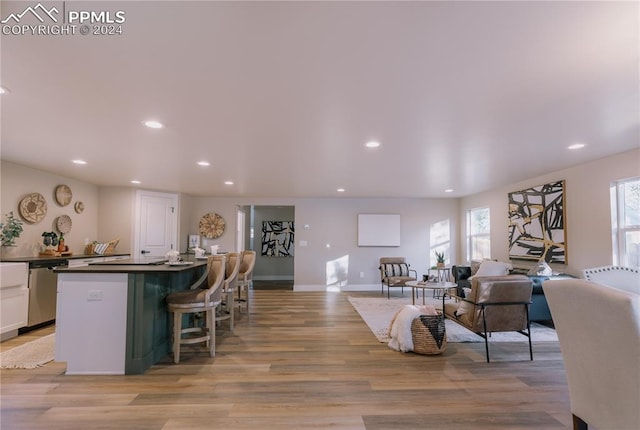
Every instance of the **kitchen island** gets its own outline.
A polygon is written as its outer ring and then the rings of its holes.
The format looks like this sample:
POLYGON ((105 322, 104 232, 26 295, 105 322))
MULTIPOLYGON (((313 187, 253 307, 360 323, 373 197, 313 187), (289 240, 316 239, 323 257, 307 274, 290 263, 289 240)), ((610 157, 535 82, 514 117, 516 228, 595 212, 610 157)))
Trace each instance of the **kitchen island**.
POLYGON ((207 260, 192 260, 183 265, 168 265, 162 260, 148 260, 131 259, 108 262, 102 262, 81 267, 56 268, 58 276, 57 293, 56 345, 55 360, 67 362, 66 374, 140 374, 171 352, 171 319, 164 300, 169 293, 187 288, 206 271, 207 260))

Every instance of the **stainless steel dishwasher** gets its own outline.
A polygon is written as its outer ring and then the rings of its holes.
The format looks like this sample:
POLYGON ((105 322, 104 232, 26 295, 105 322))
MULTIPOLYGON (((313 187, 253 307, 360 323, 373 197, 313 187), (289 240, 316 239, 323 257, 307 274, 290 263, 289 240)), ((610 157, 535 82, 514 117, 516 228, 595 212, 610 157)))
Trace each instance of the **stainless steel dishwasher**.
POLYGON ((48 260, 32 261, 29 264, 29 280, 28 284, 29 290, 28 321, 27 327, 31 327, 54 320, 56 316, 57 280, 57 274, 52 270, 56 267, 67 267, 68 261, 64 259, 46 259, 48 260))

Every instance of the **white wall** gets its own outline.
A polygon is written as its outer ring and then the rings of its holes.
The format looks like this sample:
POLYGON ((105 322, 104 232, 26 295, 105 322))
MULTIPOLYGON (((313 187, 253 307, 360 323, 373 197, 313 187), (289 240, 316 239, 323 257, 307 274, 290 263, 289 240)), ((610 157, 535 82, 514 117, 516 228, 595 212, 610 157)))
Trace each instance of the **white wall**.
POLYGON ((430 254, 429 229, 431 225, 444 219, 451 219, 451 255, 458 255, 457 245, 459 241, 457 233, 458 199, 295 199, 240 198, 207 198, 193 197, 193 211, 190 215, 190 231, 197 235, 199 219, 207 212, 217 212, 227 221, 227 228, 221 237, 206 244, 219 244, 221 250, 235 250, 235 214, 237 205, 278 206, 295 206, 296 244, 294 267, 294 285, 326 285, 327 279, 326 275, 327 265, 338 259, 348 257, 349 267, 346 281, 350 284, 379 284, 378 259, 383 256, 405 256, 410 264, 421 274, 427 269, 430 254), (357 217, 358 213, 392 213, 401 215, 401 246, 388 248, 382 247, 357 247, 357 217), (299 246, 302 239, 308 243, 306 247, 299 246), (360 272, 364 272, 364 277, 360 279, 360 272), (304 225, 310 226, 305 230, 304 225))
MULTIPOLYGON (((460 261, 464 261, 464 239, 466 235, 465 217, 468 210, 479 207, 489 206, 491 219, 491 257, 508 262, 508 192, 515 191, 559 180, 565 180, 565 199, 567 255, 567 265, 552 265, 554 270, 580 275, 583 269, 612 264, 611 216, 609 188, 611 183, 617 180, 640 176, 640 150, 637 149, 555 172, 461 199, 459 217, 461 226, 460 243, 460 261)), ((514 265, 524 266, 533 264, 520 260, 513 260, 514 265)))
MULTIPOLYGON (((180 249, 186 251, 187 234, 198 234, 198 221, 206 212, 217 212, 225 218, 227 225, 225 234, 207 244, 219 244, 221 250, 235 250, 236 206, 259 205, 265 206, 282 205, 295 207, 296 239, 296 253, 294 267, 294 281, 296 285, 325 285, 327 264, 348 256, 349 270, 345 280, 350 284, 378 284, 378 258, 382 256, 405 256, 420 275, 427 268, 430 255, 429 226, 448 217, 451 221, 451 264, 464 263, 465 214, 471 208, 489 206, 491 210, 492 257, 508 261, 507 226, 507 193, 562 179, 566 180, 566 196, 568 264, 553 269, 579 275, 583 268, 612 264, 609 186, 612 181, 640 175, 640 150, 634 150, 460 199, 306 199, 228 198, 180 196, 180 249), (358 213, 396 213, 401 215, 401 246, 396 248, 361 248, 357 246, 357 217, 358 213), (298 246, 301 240, 308 242, 306 247, 298 246)), ((101 187, 8 162, 2 160, 0 214, 16 210, 20 199, 30 192, 40 192, 48 201, 48 212, 44 220, 35 225, 25 224, 25 231, 17 241, 18 246, 10 252, 16 256, 38 255, 42 232, 53 230, 55 218, 63 213, 71 216, 73 223, 72 231, 68 234, 66 243, 75 254, 83 252, 85 238, 103 240, 120 237, 119 252, 131 252, 133 216, 133 188, 101 187), (69 185, 73 192, 72 205, 59 207, 52 194, 59 183, 69 185), (81 215, 74 212, 73 203, 79 200, 85 202, 85 210, 81 215)))
POLYGON ((131 253, 133 250, 133 233, 135 205, 135 189, 127 187, 99 187, 99 194, 98 235, 97 240, 103 242, 115 239, 120 239, 115 252, 131 253))
POLYGON ((57 217, 61 215, 68 215, 72 220, 72 227, 70 232, 65 235, 65 243, 74 254, 82 254, 84 250, 84 242, 85 238, 92 240, 97 239, 98 211, 98 187, 88 183, 34 169, 2 160, 0 164, 1 187, 0 212, 2 216, 11 211, 20 219, 18 205, 22 198, 31 193, 37 192, 43 195, 47 203, 47 213, 43 220, 35 224, 23 223, 24 231, 16 241, 16 247, 3 247, 4 257, 21 256, 37 256, 43 247, 41 234, 46 231, 54 231, 58 234, 55 224, 57 217), (65 183, 71 188, 73 196, 70 204, 63 207, 57 204, 54 193, 57 186, 65 183), (85 209, 81 214, 77 214, 73 208, 76 201, 83 201, 85 209))

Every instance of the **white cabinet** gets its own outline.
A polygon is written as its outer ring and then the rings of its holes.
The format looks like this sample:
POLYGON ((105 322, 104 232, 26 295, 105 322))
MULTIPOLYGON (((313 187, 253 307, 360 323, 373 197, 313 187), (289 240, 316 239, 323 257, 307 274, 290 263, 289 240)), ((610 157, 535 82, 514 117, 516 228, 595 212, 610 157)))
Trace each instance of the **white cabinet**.
POLYGON ((76 374, 124 374, 126 354, 128 273, 59 273, 57 288, 58 293, 57 308, 55 360, 67 362, 66 375, 76 374))
POLYGON ((28 273, 29 275, 28 263, 0 263, 0 333, 2 341, 18 335, 18 329, 27 325, 29 292, 28 287, 28 273))
POLYGON ((125 260, 130 259, 130 255, 119 255, 117 256, 108 256, 104 257, 104 261, 106 262, 113 261, 125 260))
POLYGON ((74 267, 78 267, 90 265, 90 264, 104 261, 104 257, 93 257, 89 258, 85 258, 71 259, 68 262, 68 267, 72 268, 74 267))

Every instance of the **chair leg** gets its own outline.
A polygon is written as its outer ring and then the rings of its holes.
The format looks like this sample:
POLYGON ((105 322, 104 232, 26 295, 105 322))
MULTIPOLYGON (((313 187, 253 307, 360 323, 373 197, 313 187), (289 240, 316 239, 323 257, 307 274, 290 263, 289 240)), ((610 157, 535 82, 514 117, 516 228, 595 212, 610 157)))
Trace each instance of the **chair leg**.
POLYGON ((489 355, 488 338, 487 331, 485 314, 484 311, 485 311, 483 306, 481 310, 483 320, 484 336, 485 344, 486 360, 488 364, 490 361, 489 355))
POLYGON ((205 310, 206 325, 209 337, 208 344, 209 349, 210 357, 215 357, 215 333, 216 329, 215 314, 215 308, 205 310))
POLYGON ((526 309, 527 326, 528 340, 529 344, 530 360, 533 361, 532 343, 531 338, 531 334, 530 323, 529 318, 528 305, 525 305, 526 309))
POLYGON ((234 297, 235 295, 235 291, 230 291, 227 295, 227 301, 226 306, 227 310, 229 313, 229 328, 231 333, 233 333, 234 329, 234 325, 235 305, 234 297))
POLYGON ((252 287, 252 280, 250 280, 247 284, 245 288, 246 294, 246 299, 245 303, 246 309, 246 313, 249 314, 250 304, 250 291, 252 287))
POLYGON ((180 358, 180 350, 181 330, 182 314, 177 311, 173 311, 173 347, 174 363, 178 365, 180 358))
POLYGON ((573 429, 576 430, 588 430, 588 426, 586 422, 585 422, 580 418, 574 414, 573 415, 573 429))

